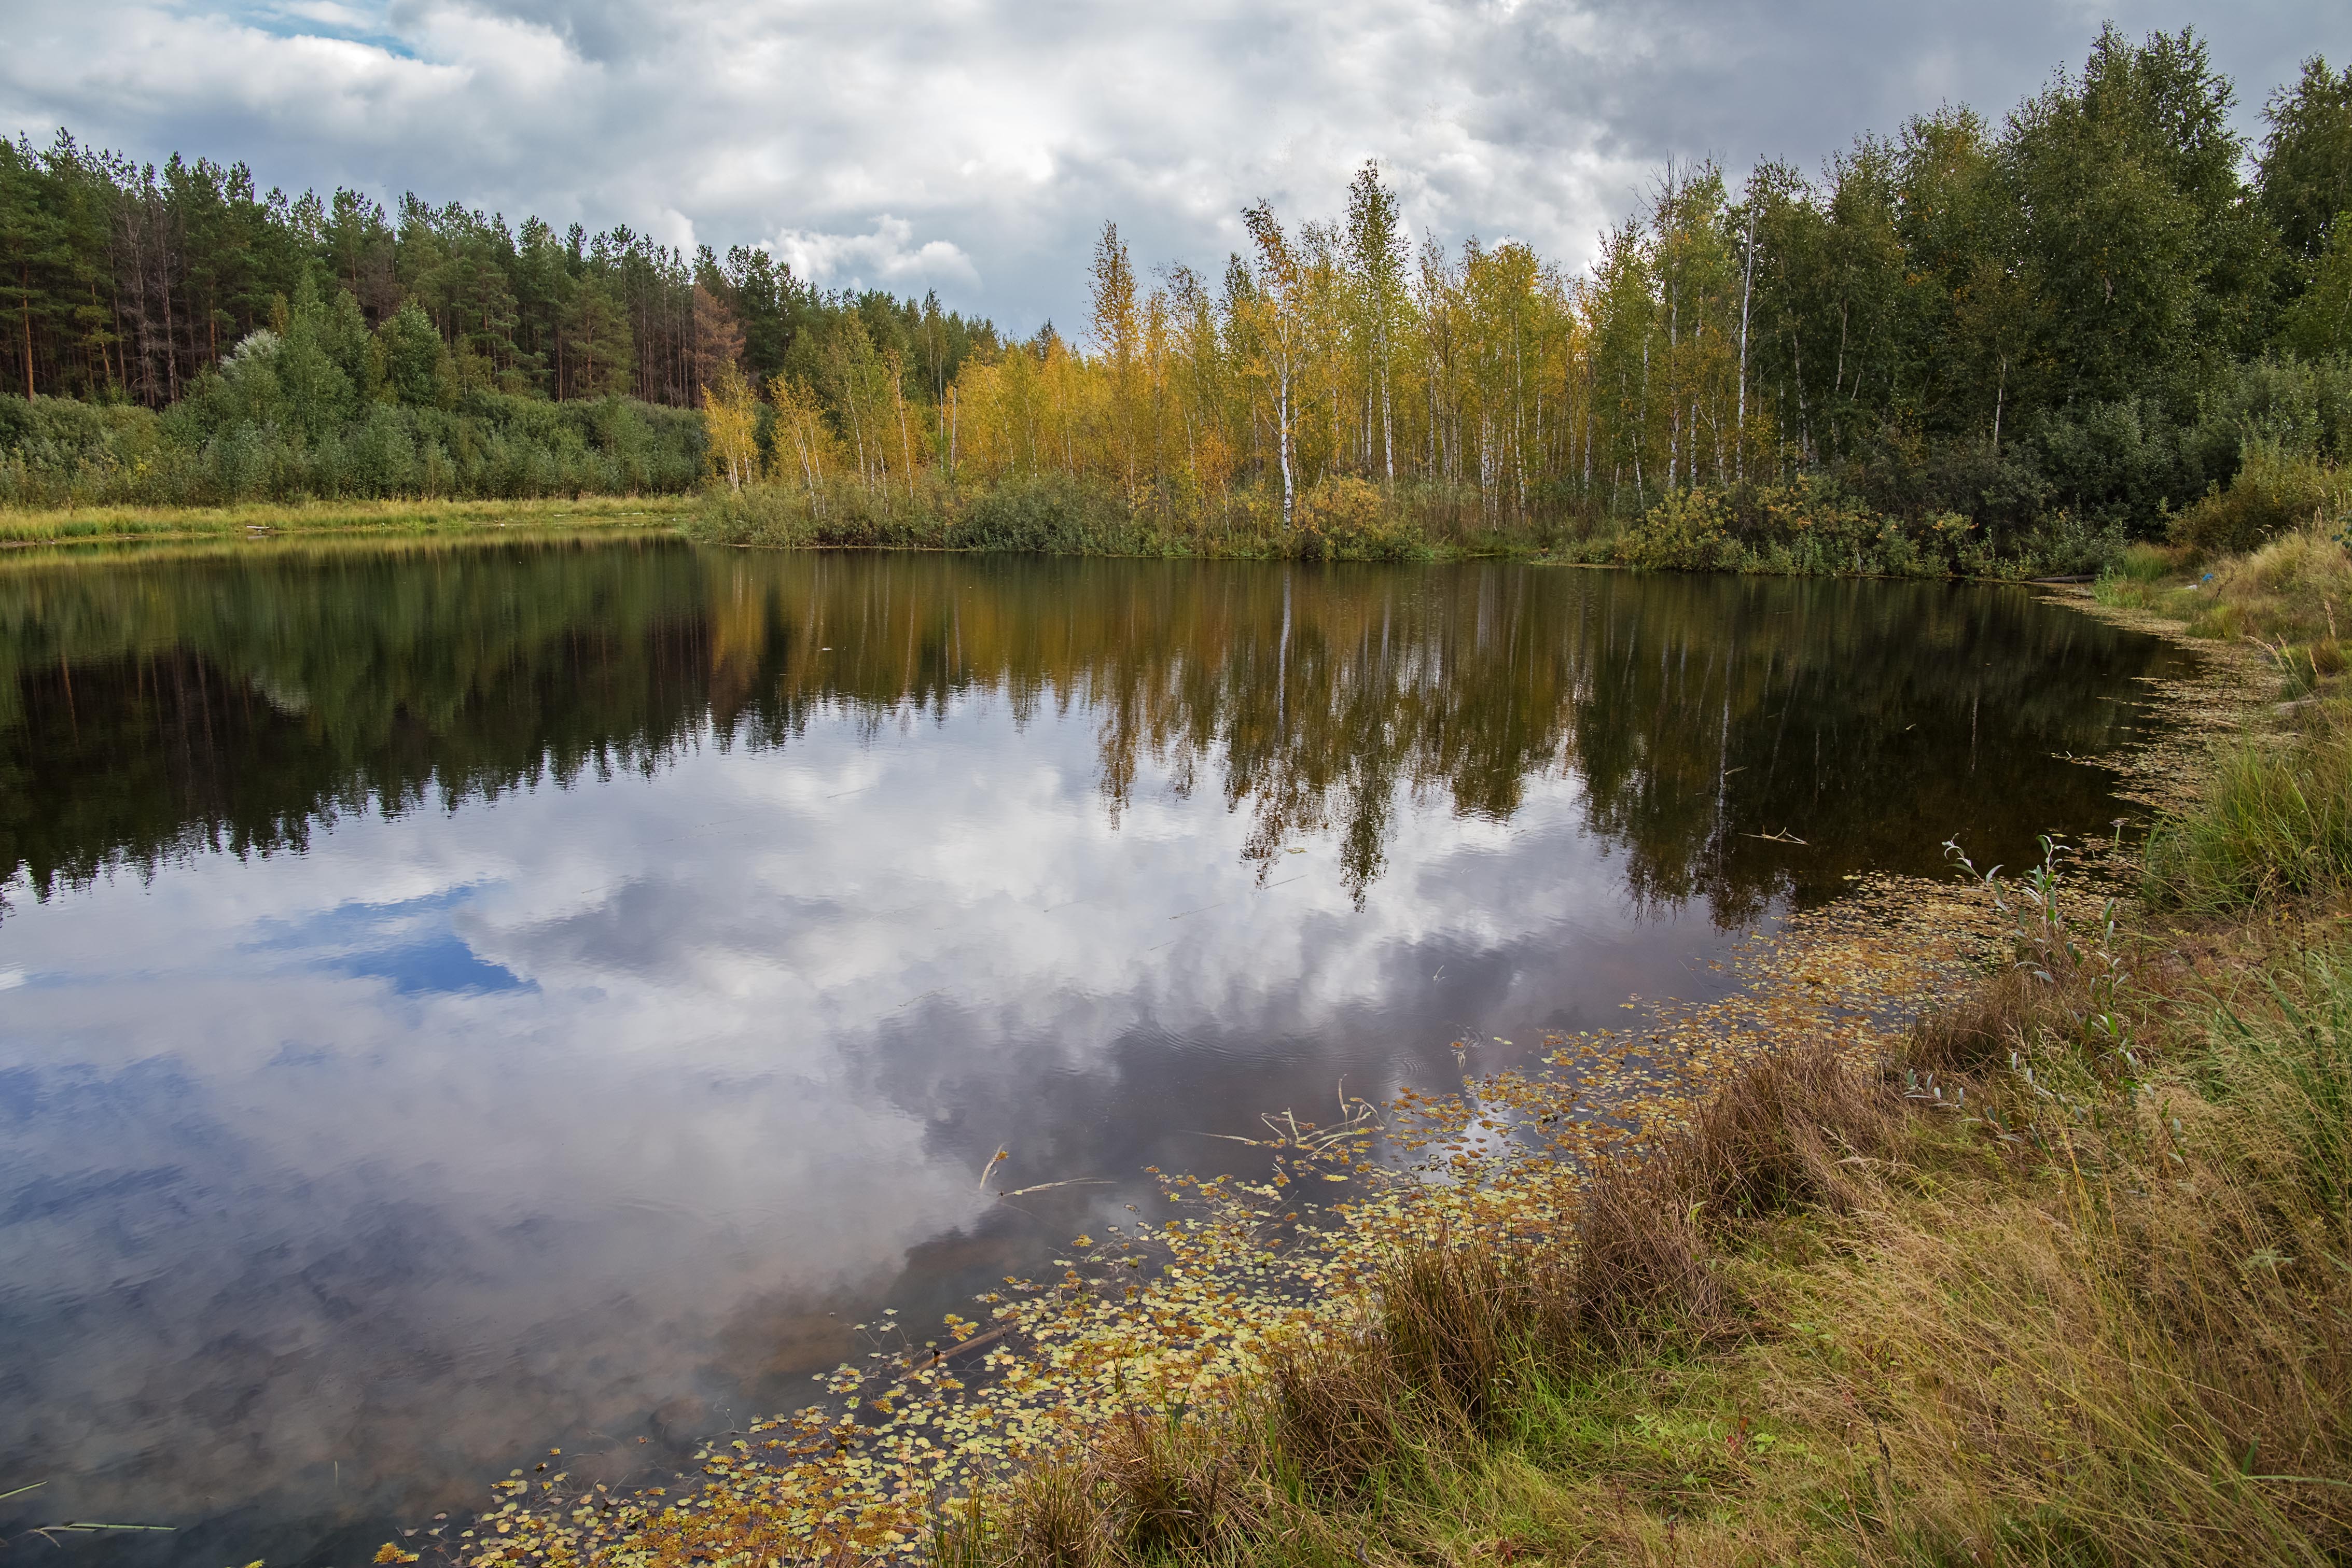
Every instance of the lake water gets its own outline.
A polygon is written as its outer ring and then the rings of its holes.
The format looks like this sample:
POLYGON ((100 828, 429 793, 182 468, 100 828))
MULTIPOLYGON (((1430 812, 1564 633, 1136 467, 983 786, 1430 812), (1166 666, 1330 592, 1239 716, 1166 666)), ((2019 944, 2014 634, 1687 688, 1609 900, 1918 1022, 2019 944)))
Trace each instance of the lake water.
POLYGON ((1545 1032, 1605 1025, 1630 995, 1704 997, 1728 941, 1875 869, 1932 873, 1955 832, 1983 862, 2026 859, 2039 830, 2102 833, 2120 809, 2097 758, 2140 733, 2147 687, 2182 655, 2007 588, 1634 577, 1544 567, 1338 568, 714 551, 640 538, 0 559, 0 1534, 61 1519, 169 1523, 173 1534, 65 1542, 75 1562, 361 1563, 394 1527, 478 1504, 488 1481, 559 1446, 574 1473, 646 1476, 696 1437, 809 1399, 809 1375, 854 1352, 844 1326, 886 1304, 930 1321, 1124 1203, 1147 1201, 1144 1166, 1230 1169, 1260 1110, 1324 1108, 1523 1060, 1545 1032), (1105 1178, 1007 1201, 978 1189, 996 1148, 1013 1151, 992 1187, 1105 1178))

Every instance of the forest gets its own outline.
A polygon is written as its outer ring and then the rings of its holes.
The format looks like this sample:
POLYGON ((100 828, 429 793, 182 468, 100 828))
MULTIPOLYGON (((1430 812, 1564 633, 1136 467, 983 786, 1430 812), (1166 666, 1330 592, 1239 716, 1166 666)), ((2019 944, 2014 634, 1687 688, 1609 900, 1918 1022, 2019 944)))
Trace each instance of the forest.
POLYGON ((1260 202, 1243 212, 1248 249, 1205 271, 1178 261, 1143 273, 1110 224, 1094 248, 1083 340, 1045 327, 1021 340, 938 304, 816 289, 757 248, 681 256, 625 228, 592 238, 406 198, 394 216, 355 194, 257 197, 248 171, 174 160, 160 173, 59 141, 0 154, 0 293, 15 281, 20 329, 0 357, 26 393, 0 399, 0 502, 426 494, 531 495, 710 486, 706 531, 740 541, 1382 556, 1447 547, 1539 547, 1653 566, 1810 570, 2086 570, 2130 539, 2171 535, 2231 549, 2346 497, 2335 473, 2352 420, 2352 84, 2318 57, 2267 96, 2258 140, 2231 130, 2236 92, 2191 31, 2133 40, 2106 28, 2084 59, 1998 120, 1948 104, 1833 154, 1817 173, 1768 161, 1735 185, 1712 163, 1669 164, 1581 271, 1513 242, 1415 240, 1380 168, 1365 165, 1339 217, 1299 222, 1260 202))
POLYGON ((761 380, 811 364, 819 336, 851 332, 908 366, 912 382, 940 385, 975 349, 994 350, 993 329, 923 302, 814 289, 756 247, 682 255, 624 226, 594 235, 404 196, 394 214, 357 192, 260 194, 249 168, 173 157, 161 170, 88 149, 61 131, 47 150, 0 141, 0 264, 11 319, 0 344, 0 505, 178 504, 266 499, 544 496, 688 491, 706 471, 700 390, 724 363, 761 380))

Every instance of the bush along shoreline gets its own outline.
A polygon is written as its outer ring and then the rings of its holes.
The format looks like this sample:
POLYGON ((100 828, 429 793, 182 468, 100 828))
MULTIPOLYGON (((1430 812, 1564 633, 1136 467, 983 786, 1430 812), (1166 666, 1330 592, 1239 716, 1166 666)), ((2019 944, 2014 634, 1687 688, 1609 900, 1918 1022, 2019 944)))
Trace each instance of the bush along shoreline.
MULTIPOLYGON (((2095 525, 2066 514, 2003 538, 1953 512, 1907 520, 1875 511, 1830 476, 1672 494, 1622 528, 1570 517, 1504 517, 1479 505, 1475 494, 1339 476, 1319 481, 1297 497, 1286 525, 1277 493, 1243 491, 1212 503, 1179 491, 1131 497, 1108 487, 1050 472, 964 490, 929 475, 905 489, 882 491, 847 481, 802 488, 767 482, 709 487, 678 525, 695 541, 749 548, 921 549, 1191 558, 1419 562, 1478 555, 1664 570, 1788 575, 2020 580, 2094 576, 2116 570, 2133 550, 2151 549, 2116 521, 2095 525)), ((2352 517, 2352 491, 2328 462, 2271 456, 2171 520, 2169 566, 2217 548, 2248 548, 2298 525, 2352 517)))

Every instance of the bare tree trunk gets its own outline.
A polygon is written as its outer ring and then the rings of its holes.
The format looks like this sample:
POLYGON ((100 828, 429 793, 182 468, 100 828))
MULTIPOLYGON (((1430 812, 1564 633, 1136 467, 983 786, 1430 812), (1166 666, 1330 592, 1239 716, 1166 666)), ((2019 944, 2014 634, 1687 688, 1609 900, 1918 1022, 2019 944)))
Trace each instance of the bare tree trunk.
POLYGON ((2003 401, 2005 394, 2006 355, 2003 355, 2000 363, 1996 402, 1996 409, 1992 425, 1992 449, 1994 457, 1998 459, 2000 448, 2000 433, 2003 401))
POLYGON ((1646 435, 1646 413, 1650 368, 1650 343, 1648 329, 1645 324, 1643 363, 1643 373, 1633 450, 1633 467, 1636 482, 1637 512, 1645 508, 1642 455, 1646 435))
POLYGON ((1278 455, 1283 481, 1283 528, 1286 532, 1291 526, 1294 513, 1294 479, 1291 458, 1290 402, 1290 371, 1286 358, 1277 373, 1278 413, 1278 455))
POLYGON ((1381 379, 1381 423, 1388 483, 1393 487, 1395 478, 1395 458, 1390 381, 1384 350, 1381 379))
POLYGON ((1799 456, 1801 465, 1810 465, 1812 456, 1810 443, 1809 414, 1801 366, 1801 334, 1792 329, 1791 339, 1800 418, 1799 456))
POLYGON ((1739 379, 1737 420, 1735 430, 1735 475, 1739 481, 1745 481, 1745 444, 1748 355, 1754 255, 1755 222, 1751 212, 1746 243, 1738 361, 1739 379))

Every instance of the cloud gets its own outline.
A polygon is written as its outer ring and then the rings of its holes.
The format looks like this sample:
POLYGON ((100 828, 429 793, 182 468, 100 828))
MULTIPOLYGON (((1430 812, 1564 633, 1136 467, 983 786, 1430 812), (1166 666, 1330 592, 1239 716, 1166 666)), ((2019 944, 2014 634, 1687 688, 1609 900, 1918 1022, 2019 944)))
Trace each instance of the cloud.
POLYGON ((57 124, 145 160, 176 150, 250 162, 265 185, 352 185, 603 226, 624 222, 673 242, 767 243, 826 280, 928 288, 1019 330, 1079 311, 1086 247, 1104 219, 1118 221, 1140 259, 1213 267, 1241 241, 1236 211, 1262 195, 1293 214, 1333 214, 1361 160, 1380 158, 1406 200, 1409 221, 1444 238, 1521 236, 1573 263, 1635 200, 1662 158, 1715 155, 1734 171, 1776 155, 1811 167, 1857 133, 1955 99, 1997 116, 2084 52, 2104 15, 2131 32, 2198 24, 2242 89, 2242 127, 2305 52, 2352 55, 2352 13, 2321 0, 2252 0, 2222 12, 2185 0, 1987 0, 1969 7, 1890 6, 1862 0, 1796 0, 1772 8, 1714 0, 1369 0, 1344 8, 1309 0, 1104 8, 1062 0, 908 0, 894 6, 724 0, 286 0, 226 7, 159 0, 0 0, 0 128, 41 136, 57 124))
POLYGON ((912 223, 887 214, 881 215, 869 235, 846 235, 786 228, 765 246, 780 260, 789 264, 799 276, 828 287, 881 287, 898 294, 919 294, 928 287, 957 288, 968 295, 980 289, 980 276, 970 256, 953 242, 936 238, 916 245, 912 223))
POLYGON ((1457 1027, 1536 1040, 1519 1026, 1679 988, 1723 940, 1701 909, 1661 924, 1632 908, 1584 823, 1579 780, 1546 772, 1509 824, 1455 814, 1446 798, 1398 799, 1390 880, 1359 910, 1319 833, 1279 886, 1259 887, 1221 790, 1181 792, 1150 761, 1116 830, 1097 796, 1099 706, 1082 700, 1030 714, 999 693, 958 696, 908 744, 850 705, 820 710, 782 747, 688 747, 655 778, 520 789, 454 813, 352 811, 295 856, 199 855, 153 879, 115 878, 10 915, 11 976, 31 971, 0 1018, 0 1308, 30 1355, 0 1416, 0 1455, 45 1455, 83 1518, 139 1507, 181 1519, 251 1502, 281 1520, 324 1506, 300 1485, 328 1454, 372 1510, 415 1517, 462 1503, 521 1446, 615 1432, 679 1390, 800 1404, 811 1373, 850 1352, 839 1324, 885 1302, 934 1316, 1127 1201, 1149 1202, 1141 1166, 1249 1157, 1187 1132, 1253 1127, 1259 1111, 1446 1079, 1457 1027), (1117 1183, 1008 1211, 974 1188, 990 1151, 1009 1144, 1022 1182, 1107 1176, 1117 1183), (739 1339, 780 1379, 755 1389, 739 1339), (383 1387, 425 1391, 388 1406, 369 1402, 383 1387))

